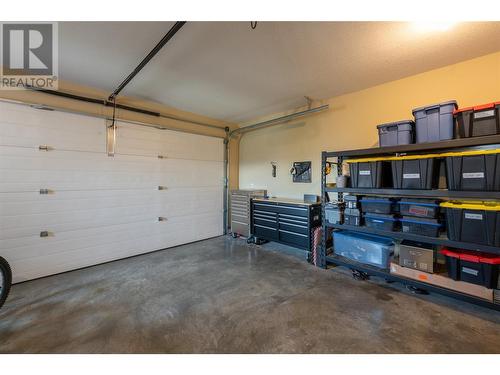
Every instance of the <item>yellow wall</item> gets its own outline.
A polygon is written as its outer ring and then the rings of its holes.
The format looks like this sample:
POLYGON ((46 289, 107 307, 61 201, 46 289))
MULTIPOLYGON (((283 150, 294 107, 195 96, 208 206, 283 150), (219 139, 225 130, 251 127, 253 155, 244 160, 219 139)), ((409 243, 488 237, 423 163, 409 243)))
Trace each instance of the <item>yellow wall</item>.
POLYGON ((454 99, 463 107, 495 101, 500 101, 500 52, 488 55, 352 93, 325 100, 321 104, 329 103, 330 109, 325 112, 277 126, 259 130, 245 134, 240 141, 240 161, 239 180, 240 188, 267 188, 270 195, 282 197, 301 198, 304 193, 320 194, 320 175, 321 151, 330 151, 371 147, 379 145, 376 124, 412 118, 412 108, 454 99), (294 161, 307 161, 312 160, 312 175, 313 182, 309 184, 293 183, 289 171, 294 161), (278 163, 277 179, 271 176, 271 160, 278 163))

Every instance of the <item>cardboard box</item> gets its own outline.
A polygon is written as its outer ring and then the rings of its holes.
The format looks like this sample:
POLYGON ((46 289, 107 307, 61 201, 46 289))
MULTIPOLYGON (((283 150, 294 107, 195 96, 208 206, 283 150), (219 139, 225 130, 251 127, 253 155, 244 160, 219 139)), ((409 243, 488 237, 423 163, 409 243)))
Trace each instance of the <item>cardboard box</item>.
POLYGON ((390 273, 400 276, 438 286, 474 296, 480 298, 484 299, 490 302, 493 302, 493 289, 488 289, 482 286, 460 281, 456 281, 443 274, 432 274, 408 268, 402 267, 395 263, 391 263, 390 268, 390 273))
POLYGON ((399 248, 399 265, 405 267, 414 269, 430 273, 434 273, 434 251, 431 247, 430 249, 413 245, 402 243, 399 248))

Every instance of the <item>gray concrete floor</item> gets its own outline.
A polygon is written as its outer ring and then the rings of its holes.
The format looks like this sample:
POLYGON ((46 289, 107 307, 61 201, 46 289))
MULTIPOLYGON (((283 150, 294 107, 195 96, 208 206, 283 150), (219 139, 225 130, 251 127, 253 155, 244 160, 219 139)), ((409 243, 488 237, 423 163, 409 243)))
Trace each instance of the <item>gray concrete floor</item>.
POLYGON ((273 243, 260 247, 226 237, 221 237, 16 285, 0 314, 0 353, 500 353, 500 313, 435 295, 415 296, 395 284, 357 281, 340 268, 333 270, 318 269, 295 257, 276 251, 287 249, 273 243))

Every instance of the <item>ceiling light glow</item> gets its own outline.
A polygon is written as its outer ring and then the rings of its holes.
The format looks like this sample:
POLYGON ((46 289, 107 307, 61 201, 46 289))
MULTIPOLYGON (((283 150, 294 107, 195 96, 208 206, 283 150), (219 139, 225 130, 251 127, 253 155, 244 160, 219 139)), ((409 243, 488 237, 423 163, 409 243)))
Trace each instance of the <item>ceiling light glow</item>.
POLYGON ((418 22, 413 22, 413 27, 416 31, 421 32, 443 32, 448 30, 452 28, 456 23, 457 22, 449 21, 416 21, 418 22))

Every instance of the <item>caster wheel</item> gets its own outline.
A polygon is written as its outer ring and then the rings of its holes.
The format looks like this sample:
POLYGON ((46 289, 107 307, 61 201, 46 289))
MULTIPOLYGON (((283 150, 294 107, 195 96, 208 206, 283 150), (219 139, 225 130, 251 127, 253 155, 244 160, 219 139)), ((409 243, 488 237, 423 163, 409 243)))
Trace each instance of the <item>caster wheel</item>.
POLYGON ((254 237, 250 237, 246 240, 247 244, 251 244, 256 242, 255 241, 254 237))
POLYGON ((424 295, 428 295, 429 293, 429 292, 423 289, 421 289, 417 287, 410 285, 406 285, 406 289, 412 293, 415 294, 424 295))
POLYGON ((6 260, 0 256, 0 309, 6 300, 8 295, 10 291, 12 279, 12 275, 10 267, 6 260))
POLYGON ((236 238, 238 237, 238 234, 233 232, 232 234, 231 232, 231 237, 235 239, 236 238))
POLYGON ((356 270, 352 270, 352 275, 355 280, 361 280, 359 281, 369 280, 369 275, 366 273, 362 271, 356 270))

